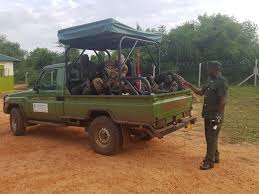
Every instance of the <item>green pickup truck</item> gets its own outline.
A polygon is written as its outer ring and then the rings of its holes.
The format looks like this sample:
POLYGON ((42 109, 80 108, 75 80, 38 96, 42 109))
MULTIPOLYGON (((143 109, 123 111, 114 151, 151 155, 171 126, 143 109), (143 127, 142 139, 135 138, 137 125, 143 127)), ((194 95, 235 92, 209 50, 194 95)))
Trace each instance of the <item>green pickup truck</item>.
MULTIPOLYGON (((154 137, 161 138, 166 135, 181 128, 187 127, 195 122, 195 118, 191 116, 192 104, 192 95, 190 90, 157 94, 149 93, 123 94, 121 90, 115 95, 83 95, 71 93, 71 82, 73 81, 70 74, 69 52, 71 48, 83 49, 81 56, 86 50, 102 51, 109 53, 110 50, 117 50, 120 57, 121 49, 128 49, 129 53, 128 58, 132 53, 135 47, 155 45, 159 53, 159 34, 140 32, 111 19, 101 21, 61 30, 58 33, 59 41, 66 45, 65 59, 65 63, 46 66, 42 71, 37 82, 31 90, 21 92, 8 95, 4 97, 4 112, 10 115, 10 128, 15 136, 24 135, 26 131, 26 127, 35 124, 43 124, 50 123, 84 127, 88 133, 91 147, 98 153, 106 155, 111 155, 116 153, 122 148, 123 142, 128 134, 139 137, 144 140, 148 140, 154 137)), ((148 82, 144 77, 138 76, 132 76, 130 77, 120 77, 121 83, 126 83, 130 85, 134 88, 131 84, 131 80, 141 80, 144 82, 148 82)), ((157 56, 156 65, 159 66, 159 56, 157 56)))

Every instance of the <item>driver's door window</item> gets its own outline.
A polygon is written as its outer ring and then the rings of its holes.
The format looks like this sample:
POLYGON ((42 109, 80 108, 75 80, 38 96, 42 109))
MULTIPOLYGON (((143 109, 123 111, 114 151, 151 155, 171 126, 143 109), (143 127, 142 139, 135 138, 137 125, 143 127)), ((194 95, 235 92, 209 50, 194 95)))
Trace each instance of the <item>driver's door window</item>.
POLYGON ((58 86, 57 88, 57 70, 55 69, 49 69, 44 71, 43 71, 37 83, 37 90, 36 90, 28 101, 28 105, 30 108, 30 113, 32 113, 28 116, 32 119, 38 119, 42 120, 51 121, 57 119, 56 106, 57 102, 56 99, 58 86))
POLYGON ((47 70, 45 71, 44 71, 38 83, 38 89, 41 90, 56 90, 57 86, 57 81, 56 83, 57 77, 57 70, 47 70))

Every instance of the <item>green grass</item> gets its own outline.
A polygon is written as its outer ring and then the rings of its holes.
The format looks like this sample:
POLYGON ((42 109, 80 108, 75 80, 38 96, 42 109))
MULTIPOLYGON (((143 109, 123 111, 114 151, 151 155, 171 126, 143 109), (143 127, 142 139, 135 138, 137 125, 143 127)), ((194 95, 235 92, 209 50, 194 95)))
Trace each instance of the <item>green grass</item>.
POLYGON ((232 143, 244 142, 244 141, 252 143, 259 143, 259 87, 254 87, 231 87, 229 90, 228 98, 225 111, 225 118, 223 128, 223 133, 228 137, 229 137, 232 143))

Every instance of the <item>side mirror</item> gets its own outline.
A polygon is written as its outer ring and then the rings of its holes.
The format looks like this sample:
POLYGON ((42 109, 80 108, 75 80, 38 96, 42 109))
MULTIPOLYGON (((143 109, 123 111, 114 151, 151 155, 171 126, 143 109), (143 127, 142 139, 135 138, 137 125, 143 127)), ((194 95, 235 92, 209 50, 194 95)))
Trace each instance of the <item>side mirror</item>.
POLYGON ((33 90, 37 93, 39 93, 39 89, 38 85, 34 85, 33 88, 33 90))

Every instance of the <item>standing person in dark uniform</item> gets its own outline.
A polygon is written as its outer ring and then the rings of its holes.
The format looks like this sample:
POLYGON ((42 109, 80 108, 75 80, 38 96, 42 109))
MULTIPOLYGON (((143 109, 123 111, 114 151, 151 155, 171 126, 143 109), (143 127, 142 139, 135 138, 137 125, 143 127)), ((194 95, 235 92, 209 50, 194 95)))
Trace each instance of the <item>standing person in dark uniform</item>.
POLYGON ((196 88, 188 82, 186 82, 183 84, 193 90, 196 94, 200 95, 204 95, 204 103, 203 107, 202 116, 204 118, 205 130, 205 134, 207 146, 207 152, 203 163, 200 167, 201 170, 206 170, 210 169, 214 167, 214 163, 219 163, 218 141, 218 137, 220 129, 221 128, 224 116, 224 111, 226 100, 228 85, 226 79, 222 76, 221 72, 222 64, 217 61, 209 61, 208 64, 208 73, 209 77, 207 85, 206 85, 201 89, 196 88))

